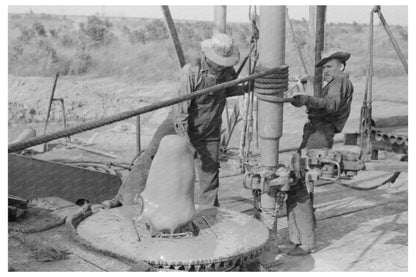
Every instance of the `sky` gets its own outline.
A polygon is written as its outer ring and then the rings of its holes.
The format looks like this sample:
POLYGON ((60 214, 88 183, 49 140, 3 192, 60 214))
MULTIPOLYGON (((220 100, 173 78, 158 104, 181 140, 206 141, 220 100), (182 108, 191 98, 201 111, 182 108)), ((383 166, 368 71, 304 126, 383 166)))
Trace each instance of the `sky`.
MULTIPOLYGON (((8 13, 25 13, 31 10, 36 13, 42 13, 74 15, 90 15, 98 13, 108 16, 127 17, 137 17, 162 18, 163 14, 159 5, 93 5, 8 5, 8 13)), ((332 22, 336 23, 341 22, 351 23, 354 21, 358 23, 369 23, 369 12, 373 6, 369 5, 345 5, 348 1, 343 1, 343 5, 327 5, 327 22, 332 22)), ((214 6, 201 5, 197 6, 185 5, 170 5, 171 12, 174 19, 203 20, 213 20, 213 14, 214 6)), ((392 25, 408 25, 408 5, 383 5, 381 10, 388 23, 392 25)), ((227 22, 248 22, 248 5, 227 5, 227 22)), ((309 9, 309 5, 289 5, 289 16, 293 19, 308 19, 309 9)))

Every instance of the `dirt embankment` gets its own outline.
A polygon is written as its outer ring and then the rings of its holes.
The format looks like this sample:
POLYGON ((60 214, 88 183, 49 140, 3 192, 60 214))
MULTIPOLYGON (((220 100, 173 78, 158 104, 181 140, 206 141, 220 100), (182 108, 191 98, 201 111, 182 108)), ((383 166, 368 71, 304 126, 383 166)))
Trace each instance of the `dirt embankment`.
MULTIPOLYGON (((89 121, 118 113, 124 111, 134 109, 167 97, 173 96, 175 92, 174 84, 167 82, 161 82, 152 86, 135 83, 125 80, 120 80, 109 77, 104 78, 84 77, 59 77, 57 83, 54 98, 60 98, 64 99, 66 119, 69 121, 89 121)), ((9 124, 18 123, 45 122, 45 121, 52 89, 54 78, 31 77, 20 77, 9 75, 8 80, 9 124)), ((59 102, 54 102, 52 106, 50 117, 50 121, 62 120, 62 111, 59 102)))

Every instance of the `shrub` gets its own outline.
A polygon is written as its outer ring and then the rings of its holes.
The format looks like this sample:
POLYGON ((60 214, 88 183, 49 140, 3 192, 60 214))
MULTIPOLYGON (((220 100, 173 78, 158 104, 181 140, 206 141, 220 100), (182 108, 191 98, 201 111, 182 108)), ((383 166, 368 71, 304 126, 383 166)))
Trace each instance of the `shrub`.
POLYGON ((129 41, 131 44, 135 44, 139 43, 144 44, 146 43, 146 38, 145 31, 142 29, 138 29, 140 30, 134 30, 134 31, 129 33, 129 41))
POLYGON ((109 32, 109 28, 112 26, 108 18, 104 19, 101 19, 97 16, 89 16, 87 20, 87 24, 82 29, 87 35, 92 42, 92 46, 99 47, 110 44, 114 39, 114 35, 109 32))
POLYGON ((352 25, 353 29, 355 32, 360 33, 364 30, 363 29, 362 25, 358 24, 357 22, 353 21, 352 25))
POLYGON ((35 35, 35 34, 34 30, 25 26, 21 26, 19 29, 21 34, 16 38, 22 42, 27 42, 32 39, 35 35))
POLYGON ((74 58, 69 70, 71 75, 75 75, 84 74, 88 72, 88 71, 92 66, 92 59, 90 55, 86 52, 81 50, 82 51, 77 52, 75 58, 74 58))
POLYGON ((42 36, 46 36, 46 32, 44 27, 41 23, 37 22, 35 22, 34 24, 33 22, 32 28, 35 32, 37 35, 42 36))

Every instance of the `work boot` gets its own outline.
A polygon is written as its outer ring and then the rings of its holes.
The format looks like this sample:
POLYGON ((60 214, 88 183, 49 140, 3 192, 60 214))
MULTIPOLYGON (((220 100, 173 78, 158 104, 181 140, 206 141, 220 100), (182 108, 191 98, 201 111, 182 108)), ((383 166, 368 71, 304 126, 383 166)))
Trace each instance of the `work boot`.
POLYGON ((312 248, 309 248, 303 249, 304 246, 300 245, 296 245, 296 247, 291 250, 287 253, 287 255, 292 256, 304 256, 310 254, 312 250, 312 248))

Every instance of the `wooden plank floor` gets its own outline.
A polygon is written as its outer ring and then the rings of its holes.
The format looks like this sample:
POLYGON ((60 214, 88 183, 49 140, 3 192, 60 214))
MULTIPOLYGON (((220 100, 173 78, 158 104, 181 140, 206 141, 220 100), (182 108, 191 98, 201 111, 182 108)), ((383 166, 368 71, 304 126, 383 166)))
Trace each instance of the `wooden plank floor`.
MULTIPOLYGON (((408 178, 407 173, 401 173, 396 182, 390 185, 386 185, 374 190, 364 191, 351 189, 335 184, 320 185, 315 188, 315 203, 317 222, 316 234, 317 238, 317 251, 305 257, 290 257, 284 254, 290 249, 287 232, 287 221, 285 217, 278 218, 278 230, 276 238, 270 242, 260 259, 264 269, 270 271, 408 271, 408 178)), ((17 241, 9 238, 9 271, 128 271, 132 265, 88 250, 70 237, 65 228, 61 226, 42 233, 31 234, 31 236, 47 241, 56 246, 71 252, 69 259, 51 262, 37 262, 29 251, 17 241)), ((253 215, 253 204, 251 191, 244 189, 242 184, 243 176, 238 173, 238 168, 235 161, 224 165, 221 174, 219 198, 221 207, 253 215)), ((355 184, 364 187, 370 187, 386 179, 392 173, 378 172, 362 172, 355 179, 355 184)), ((281 154, 282 161, 289 159, 291 154, 281 154)), ((198 195, 198 183, 195 189, 198 195)))

